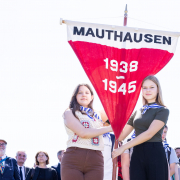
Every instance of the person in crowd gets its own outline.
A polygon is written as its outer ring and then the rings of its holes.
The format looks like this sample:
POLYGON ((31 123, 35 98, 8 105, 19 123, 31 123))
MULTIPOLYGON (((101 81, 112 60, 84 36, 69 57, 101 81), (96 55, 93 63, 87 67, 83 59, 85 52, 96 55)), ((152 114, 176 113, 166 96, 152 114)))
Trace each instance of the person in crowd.
POLYGON ((30 179, 35 180, 58 180, 58 179, 57 175, 56 170, 55 170, 52 168, 48 168, 47 166, 49 163, 49 154, 48 156, 47 152, 42 151, 38 151, 35 157, 36 166, 37 165, 35 169, 34 168, 30 169, 30 171, 28 173, 26 180, 32 180, 30 179))
MULTIPOLYGON (((130 180, 130 174, 129 170, 130 166, 130 162, 133 150, 133 147, 132 147, 128 149, 127 149, 123 152, 121 156, 121 160, 122 172, 123 180, 130 180)), ((135 132, 134 132, 131 137, 126 139, 126 140, 122 143, 125 144, 135 138, 135 132)))
MULTIPOLYGON (((102 151, 104 159, 104 180, 112 180, 112 171, 113 169, 112 156, 111 154, 113 150, 115 142, 115 135, 112 133, 107 133, 103 134, 104 147, 104 151, 102 151)), ((119 156, 118 159, 118 180, 122 180, 121 162, 121 156, 119 156)), ((110 121, 109 121, 107 116, 106 114, 102 112, 102 119, 105 120, 106 120, 103 124, 103 126, 108 126, 110 125, 110 121)))
POLYGON ((62 159, 64 154, 64 150, 60 150, 57 154, 57 156, 59 160, 60 164, 62 161, 62 159))
POLYGON ((180 164, 180 147, 176 147, 175 150, 176 154, 178 158, 180 164))
MULTIPOLYGON (((115 135, 111 133, 108 132, 108 133, 103 134, 104 150, 105 151, 102 151, 104 159, 104 180, 112 180, 112 172, 113 168, 112 159, 112 153, 115 141, 115 135)), ((103 123, 104 128, 105 127, 106 127, 110 125, 110 123, 108 119, 103 123)))
POLYGON ((169 176, 168 175, 168 166, 166 157, 164 149, 162 142, 162 135, 163 129, 167 122, 169 114, 169 111, 163 103, 161 87, 159 82, 156 77, 151 75, 146 77, 143 81, 142 84, 143 108, 134 112, 128 121, 119 138, 119 141, 122 141, 124 139, 135 129, 136 137, 132 140, 123 145, 119 148, 114 150, 112 154, 114 158, 121 154, 126 150, 134 146, 133 153, 131 158, 130 167, 130 180, 143 180, 147 179, 154 180, 168 180, 169 176))
MULTIPOLYGON (((166 124, 163 130, 162 139, 166 155, 169 165, 169 175, 170 173, 171 180, 173 180, 173 177, 172 177, 175 173, 175 169, 177 165, 178 159, 176 155, 175 150, 173 148, 169 147, 169 144, 167 144, 166 137, 168 129, 167 125, 166 124)), ((179 180, 179 176, 178 178, 177 176, 175 180, 179 180)), ((177 175, 178 177, 178 174, 177 175)))
POLYGON ((30 168, 25 166, 25 162, 27 158, 27 155, 25 151, 18 151, 16 154, 16 158, 19 172, 21 180, 25 180, 26 177, 28 172, 30 169, 30 168))
POLYGON ((103 139, 102 135, 108 132, 112 131, 111 126, 103 127, 103 124, 101 120, 100 114, 96 113, 93 108, 93 101, 94 97, 93 92, 91 88, 88 84, 79 84, 76 88, 74 92, 70 102, 69 109, 67 109, 63 115, 66 131, 68 135, 67 148, 62 159, 61 168, 61 180, 71 180, 69 179, 77 180, 103 180, 104 170, 104 164, 102 152, 101 152, 104 148, 103 139))
POLYGON ((9 157, 5 154, 6 152, 7 143, 6 140, 2 139, 0 139, 0 180, 20 180, 20 177, 17 165, 17 161, 13 158, 9 157))
POLYGON ((58 180, 61 180, 61 163, 64 152, 64 150, 60 150, 59 152, 58 150, 57 156, 59 160, 59 163, 56 165, 51 167, 54 168, 56 171, 58 176, 58 180))

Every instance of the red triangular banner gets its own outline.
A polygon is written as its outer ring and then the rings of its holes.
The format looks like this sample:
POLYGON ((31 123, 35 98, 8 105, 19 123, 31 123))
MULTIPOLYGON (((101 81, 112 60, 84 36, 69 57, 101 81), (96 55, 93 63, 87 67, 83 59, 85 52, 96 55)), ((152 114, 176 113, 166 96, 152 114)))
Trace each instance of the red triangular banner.
POLYGON ((170 60, 173 57, 178 38, 178 33, 139 29, 123 27, 114 27, 106 25, 102 25, 83 23, 77 23, 68 21, 68 41, 76 54, 95 89, 101 101, 110 121, 116 137, 117 139, 130 116, 135 106, 138 99, 142 81, 146 76, 155 74, 161 70, 170 60))

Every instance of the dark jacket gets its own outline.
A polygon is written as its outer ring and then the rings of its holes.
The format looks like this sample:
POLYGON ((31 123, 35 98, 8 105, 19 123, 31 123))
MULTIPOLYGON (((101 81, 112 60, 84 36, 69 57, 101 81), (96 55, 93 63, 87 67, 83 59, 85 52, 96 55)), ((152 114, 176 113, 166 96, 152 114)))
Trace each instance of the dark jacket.
POLYGON ((30 169, 29 167, 25 167, 24 165, 25 169, 25 177, 27 177, 27 175, 30 169))
POLYGON ((114 147, 115 141, 115 135, 110 133, 111 141, 112 141, 112 145, 111 152, 112 152, 114 147))
MULTIPOLYGON (((55 170, 52 168, 47 168, 45 174, 45 179, 43 180, 58 180, 58 179, 57 175, 56 170, 55 170)), ((39 171, 40 173, 40 168, 38 167, 36 167, 34 172, 32 180, 37 180, 38 179, 39 171)), ((33 168, 31 169, 30 170, 27 175, 26 180, 31 180, 31 179, 33 168)))
POLYGON ((14 158, 10 158, 10 157, 6 159, 5 162, 5 168, 3 174, 0 173, 0 180, 20 180, 19 170, 18 169, 17 162, 14 158))
POLYGON ((58 165, 50 166, 56 170, 58 176, 58 180, 61 180, 61 164, 60 163, 56 164, 58 165))

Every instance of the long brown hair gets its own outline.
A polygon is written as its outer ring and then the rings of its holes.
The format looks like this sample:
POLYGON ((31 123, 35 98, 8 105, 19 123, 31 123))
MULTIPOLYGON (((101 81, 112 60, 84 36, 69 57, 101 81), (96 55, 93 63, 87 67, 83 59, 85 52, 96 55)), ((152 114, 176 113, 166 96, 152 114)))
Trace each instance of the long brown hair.
MULTIPOLYGON (((143 80, 142 85, 143 87, 143 83, 147 80, 150 80, 154 82, 157 86, 158 93, 156 99, 156 103, 162 106, 165 106, 163 100, 161 87, 159 81, 155 76, 151 75, 148 76, 143 80)), ((143 105, 149 104, 148 103, 147 101, 143 96, 142 100, 143 98, 143 105)))
MULTIPOLYGON (((72 111, 73 115, 76 117, 75 113, 76 111, 80 111, 80 106, 78 102, 77 101, 76 97, 79 91, 79 89, 81 86, 85 86, 90 90, 91 96, 94 95, 94 94, 90 86, 87 84, 82 83, 82 84, 77 85, 77 86, 74 91, 71 99, 69 107, 72 111)), ((92 100, 89 104, 88 107, 92 109, 94 113, 93 104, 93 98, 92 100)))

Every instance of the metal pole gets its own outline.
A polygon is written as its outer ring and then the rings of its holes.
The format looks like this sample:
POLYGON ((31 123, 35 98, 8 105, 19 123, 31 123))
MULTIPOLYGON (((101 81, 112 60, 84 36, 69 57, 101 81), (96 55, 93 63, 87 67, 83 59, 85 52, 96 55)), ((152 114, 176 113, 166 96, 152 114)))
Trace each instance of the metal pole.
MULTIPOLYGON (((118 165, 117 158, 117 156, 113 161, 113 169, 112 180, 116 180, 117 170, 118 165)), ((127 10, 127 3, 125 8, 124 15, 124 22, 123 26, 126 26, 127 24, 127 15, 128 11, 127 10)), ((115 149, 119 148, 118 147, 118 141, 116 138, 114 148, 115 149)))

